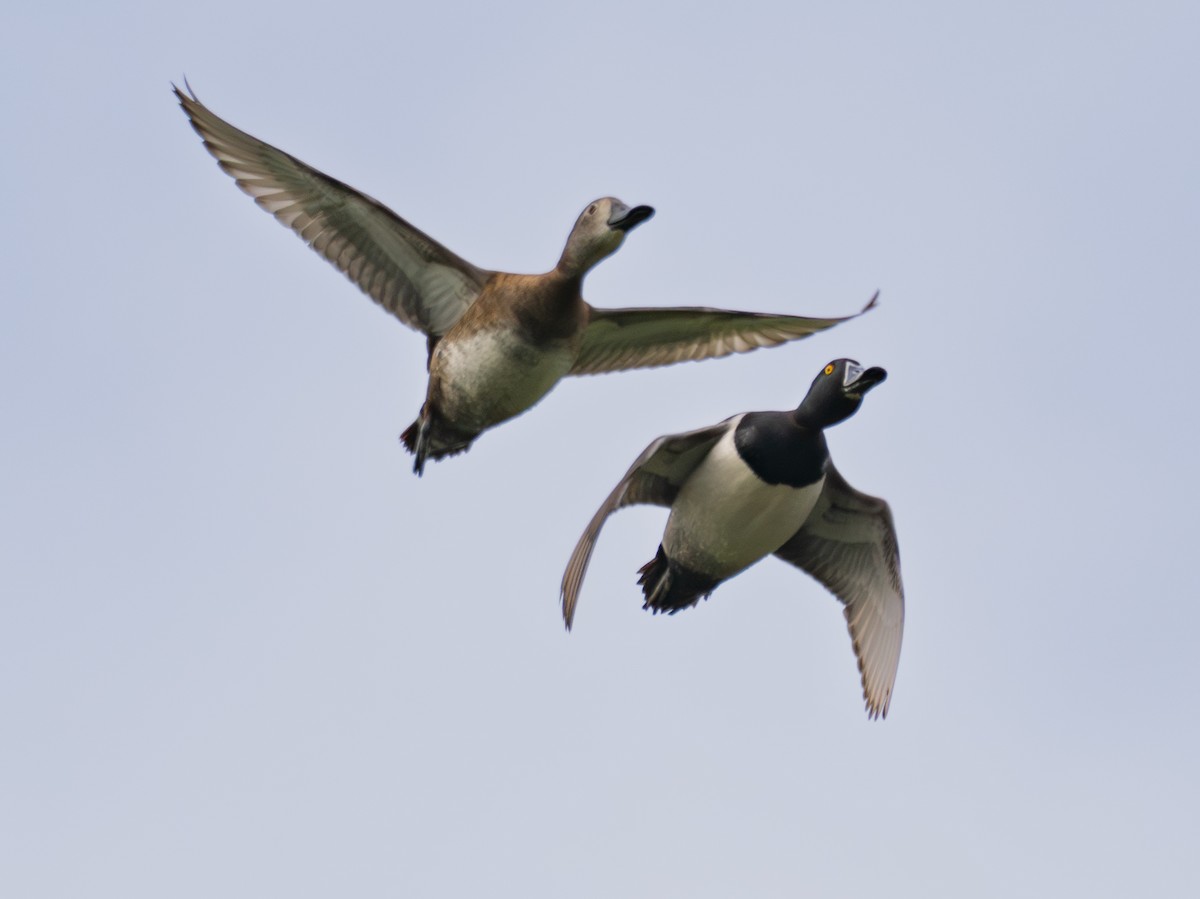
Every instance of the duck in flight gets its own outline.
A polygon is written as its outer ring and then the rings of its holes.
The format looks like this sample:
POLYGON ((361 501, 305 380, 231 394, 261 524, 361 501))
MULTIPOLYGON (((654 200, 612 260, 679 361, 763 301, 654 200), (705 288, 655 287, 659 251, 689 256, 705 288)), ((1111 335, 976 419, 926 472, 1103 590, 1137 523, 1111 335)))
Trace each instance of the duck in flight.
POLYGON ((628 232, 655 214, 651 206, 630 207, 611 196, 591 202, 579 216, 555 269, 543 274, 525 275, 483 270, 465 261, 377 201, 224 121, 200 102, 188 86, 187 94, 174 86, 176 97, 209 151, 240 188, 403 323, 427 335, 428 394, 417 419, 401 436, 405 446, 415 455, 414 472, 421 475, 426 461, 465 451, 482 432, 524 412, 538 402, 562 377, 658 366, 749 351, 803 338, 864 313, 876 303, 877 293, 858 314, 837 318, 815 318, 692 307, 597 309, 583 300, 581 290, 585 273, 619 248, 628 232))
POLYGON ((631 504, 656 504, 671 510, 656 557, 639 570, 645 608, 674 614, 709 596, 717 586, 771 553, 804 571, 826 586, 842 602, 859 668, 868 716, 886 718, 898 665, 904 618, 904 598, 896 533, 888 503, 851 488, 832 463, 823 431, 855 414, 867 392, 887 377, 883 368, 863 368, 850 359, 831 361, 816 377, 805 399, 795 411, 742 413, 713 426, 657 439, 641 454, 591 519, 569 560, 561 585, 562 612, 568 630, 572 625, 582 581, 601 529, 611 513, 631 504))

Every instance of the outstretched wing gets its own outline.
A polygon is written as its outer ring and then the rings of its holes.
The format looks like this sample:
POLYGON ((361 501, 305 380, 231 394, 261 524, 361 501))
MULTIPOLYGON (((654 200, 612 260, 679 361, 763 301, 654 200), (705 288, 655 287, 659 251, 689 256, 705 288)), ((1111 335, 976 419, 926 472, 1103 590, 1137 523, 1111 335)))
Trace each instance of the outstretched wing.
POLYGON ((663 436, 652 442, 642 453, 593 516, 573 551, 563 576, 561 587, 562 612, 567 629, 571 628, 581 585, 600 531, 609 516, 622 507, 637 504, 672 505, 682 485, 716 442, 741 419, 740 415, 715 425, 681 434, 663 436))
POLYGON ((443 336, 475 299, 492 273, 471 265, 396 215, 381 203, 222 120, 199 102, 189 87, 187 95, 174 86, 174 92, 207 149, 244 192, 357 284, 365 293, 407 325, 434 337, 443 336))
POLYGON ((904 621, 904 597, 897 540, 890 508, 884 500, 863 494, 851 487, 830 463, 819 500, 800 530, 774 554, 805 571, 826 586, 842 602, 860 671, 867 711, 871 718, 886 716, 897 671, 904 621))
POLYGON ((877 292, 858 314, 837 318, 814 318, 691 307, 662 308, 592 309, 579 356, 568 374, 579 375, 667 365, 679 362, 712 358, 774 346, 805 337, 857 317, 875 306, 878 296, 877 292))

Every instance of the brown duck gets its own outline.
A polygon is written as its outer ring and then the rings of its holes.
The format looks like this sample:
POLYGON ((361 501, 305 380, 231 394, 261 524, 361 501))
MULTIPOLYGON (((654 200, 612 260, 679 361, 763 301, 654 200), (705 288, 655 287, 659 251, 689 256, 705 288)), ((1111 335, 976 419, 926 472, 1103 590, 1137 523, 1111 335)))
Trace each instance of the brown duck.
POLYGON ((563 376, 659 366, 749 351, 802 338, 862 314, 875 304, 874 296, 858 314, 839 318, 813 318, 692 307, 597 309, 582 299, 581 288, 585 273, 620 247, 627 233, 655 213, 650 206, 631 207, 610 196, 590 203, 578 218, 555 269, 543 274, 523 275, 483 270, 460 258, 377 201, 222 120, 199 101, 189 87, 186 94, 175 87, 175 94, 207 149, 238 186, 401 321, 427 335, 429 380, 427 398, 416 421, 401 435, 405 445, 415 456, 414 472, 421 474, 426 461, 465 451, 482 432, 533 407, 563 376))

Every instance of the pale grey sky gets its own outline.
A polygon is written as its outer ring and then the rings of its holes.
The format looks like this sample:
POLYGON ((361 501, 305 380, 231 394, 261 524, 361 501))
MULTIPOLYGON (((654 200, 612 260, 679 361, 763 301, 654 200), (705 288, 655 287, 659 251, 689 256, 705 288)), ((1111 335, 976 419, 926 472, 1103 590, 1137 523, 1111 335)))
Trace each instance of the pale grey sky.
POLYGON ((0 895, 17 897, 638 896, 964 897, 1185 895, 1196 891, 1200 594, 1193 566, 1197 494, 1193 344, 1200 322, 1200 119, 1196 118, 1200 16, 1193 3, 735 4, 253 4, 78 4, 6 13, 0 32, 5 289, 0 353, 0 895), (595 305, 713 305, 817 315, 851 313, 880 288, 881 306, 866 317, 797 345, 729 360, 564 382, 537 408, 416 479, 397 440, 424 396, 424 346, 240 193, 203 150, 168 89, 184 75, 217 114, 376 197, 475 264, 520 272, 549 268, 582 205, 606 193, 659 210, 585 284, 595 305), (906 639, 888 721, 868 722, 839 605, 815 582, 773 559, 728 583, 698 608, 668 619, 641 611, 635 571, 656 549, 664 510, 627 509, 609 521, 590 568, 573 634, 563 632, 556 599, 563 566, 589 515, 649 440, 746 410, 794 407, 820 366, 845 355, 892 375, 829 440, 840 470, 858 488, 889 499, 899 532, 908 598, 906 639))

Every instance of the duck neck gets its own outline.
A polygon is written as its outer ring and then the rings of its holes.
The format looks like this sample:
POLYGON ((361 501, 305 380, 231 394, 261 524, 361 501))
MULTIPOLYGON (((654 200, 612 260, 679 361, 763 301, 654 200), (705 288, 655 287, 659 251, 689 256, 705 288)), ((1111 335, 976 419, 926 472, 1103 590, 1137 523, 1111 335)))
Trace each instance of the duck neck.
POLYGON ((861 399, 857 400, 844 399, 815 401, 809 396, 798 408, 791 413, 791 417, 797 426, 810 431, 819 432, 842 422, 854 414, 861 403, 861 399))
POLYGON ((803 404, 801 406, 790 413, 790 418, 793 424, 802 431, 820 433, 823 429, 814 419, 810 411, 806 410, 803 404))
POLYGON ((548 275, 558 284, 562 285, 563 290, 573 288, 577 291, 581 290, 582 283, 588 269, 575 264, 565 252, 554 269, 548 275))
POLYGON ((586 324, 587 310, 580 291, 582 278, 563 274, 556 269, 544 275, 522 276, 519 286, 519 300, 510 307, 525 332, 534 343, 565 339, 577 334, 586 324))
POLYGON ((583 263, 574 255, 568 246, 563 252, 554 270, 554 274, 560 277, 573 280, 580 283, 591 266, 583 263))

